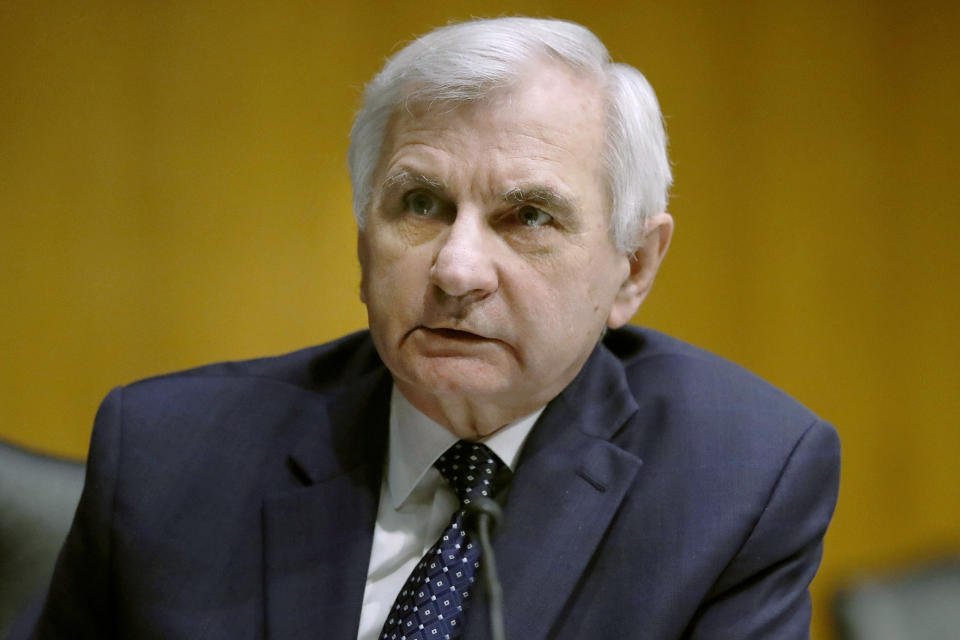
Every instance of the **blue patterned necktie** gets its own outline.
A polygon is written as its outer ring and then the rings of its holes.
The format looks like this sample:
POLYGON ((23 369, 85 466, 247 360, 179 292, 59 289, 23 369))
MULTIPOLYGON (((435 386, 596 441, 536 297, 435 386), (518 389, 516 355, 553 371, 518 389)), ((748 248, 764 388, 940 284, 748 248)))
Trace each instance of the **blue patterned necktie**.
POLYGON ((465 508, 476 496, 491 497, 499 487, 494 485, 504 465, 494 453, 483 444, 461 440, 448 449, 434 464, 456 493, 462 505, 453 515, 451 522, 413 570, 396 599, 380 636, 381 640, 452 640, 461 637, 464 617, 479 564, 480 547, 474 536, 463 528, 465 508))

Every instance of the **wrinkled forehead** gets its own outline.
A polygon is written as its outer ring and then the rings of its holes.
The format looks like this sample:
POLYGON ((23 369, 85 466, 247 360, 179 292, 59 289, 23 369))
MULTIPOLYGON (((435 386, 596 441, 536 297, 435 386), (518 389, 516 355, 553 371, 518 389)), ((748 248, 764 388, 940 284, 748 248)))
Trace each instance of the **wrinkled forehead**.
POLYGON ((608 205, 606 173, 603 168, 606 134, 606 109, 602 82, 591 76, 573 71, 565 64, 549 59, 528 68, 515 82, 472 100, 432 100, 423 89, 411 92, 411 97, 395 110, 387 126, 378 164, 378 181, 385 178, 384 170, 395 163, 395 152, 414 141, 428 140, 440 133, 448 149, 476 150, 479 163, 484 148, 498 145, 514 158, 526 156, 525 168, 539 161, 564 175, 576 172, 580 187, 600 188, 608 205))
POLYGON ((544 56, 528 65, 509 84, 500 84, 468 99, 443 98, 421 84, 413 83, 404 88, 403 95, 387 124, 380 157, 390 153, 392 139, 399 130, 436 126, 442 122, 456 127, 472 121, 474 128, 492 131, 524 128, 533 132, 555 129, 572 137, 577 133, 569 128, 583 129, 584 135, 591 136, 590 147, 603 147, 606 134, 606 96, 604 80, 572 69, 564 63, 544 56))

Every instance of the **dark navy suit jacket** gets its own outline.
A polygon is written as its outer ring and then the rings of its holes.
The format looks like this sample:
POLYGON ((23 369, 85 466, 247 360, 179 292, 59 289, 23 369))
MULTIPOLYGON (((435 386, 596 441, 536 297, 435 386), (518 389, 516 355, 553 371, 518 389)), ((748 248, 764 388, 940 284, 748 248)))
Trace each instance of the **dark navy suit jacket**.
MULTIPOLYGON (((549 404, 527 440, 506 499, 505 518, 494 540, 505 596, 506 635, 511 640, 563 640, 605 638, 776 639, 807 638, 810 610, 807 587, 817 568, 838 485, 839 445, 834 429, 781 392, 733 364, 656 332, 630 328, 610 332, 569 387, 549 404)), ((97 415, 83 496, 38 620, 25 620, 14 637, 122 639, 355 639, 385 457, 390 380, 365 331, 326 345, 275 358, 215 365, 140 382, 112 391, 97 415)), ((468 640, 488 637, 483 589, 466 622, 468 640)))

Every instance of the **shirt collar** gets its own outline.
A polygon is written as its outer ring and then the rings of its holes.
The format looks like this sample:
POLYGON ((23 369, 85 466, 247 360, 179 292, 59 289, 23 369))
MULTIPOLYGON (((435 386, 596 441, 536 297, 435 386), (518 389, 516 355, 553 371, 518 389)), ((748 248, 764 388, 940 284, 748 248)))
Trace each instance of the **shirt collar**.
MULTIPOLYGON (((390 431, 388 462, 388 480, 392 504, 395 509, 402 505, 432 467, 437 458, 458 440, 456 435, 415 408, 394 385, 391 393, 389 427, 390 431)), ((481 440, 513 471, 525 439, 545 407, 541 407, 532 413, 498 430, 490 436, 481 440)))

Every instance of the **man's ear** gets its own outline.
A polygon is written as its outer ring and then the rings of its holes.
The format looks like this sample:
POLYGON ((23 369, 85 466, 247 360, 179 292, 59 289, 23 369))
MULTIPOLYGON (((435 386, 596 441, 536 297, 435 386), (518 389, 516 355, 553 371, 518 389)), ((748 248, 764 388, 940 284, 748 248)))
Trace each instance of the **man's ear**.
POLYGON ((363 229, 359 229, 357 237, 357 251, 358 259, 361 269, 361 275, 359 291, 361 303, 366 304, 365 282, 366 262, 368 249, 367 248, 363 229))
POLYGON ((649 217, 645 222, 639 248, 629 256, 630 271, 615 297, 607 322, 609 328, 617 328, 629 322, 652 287, 655 276, 669 246, 674 227, 673 218, 666 212, 649 217))

